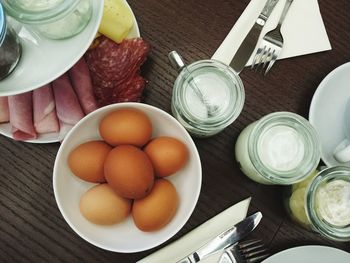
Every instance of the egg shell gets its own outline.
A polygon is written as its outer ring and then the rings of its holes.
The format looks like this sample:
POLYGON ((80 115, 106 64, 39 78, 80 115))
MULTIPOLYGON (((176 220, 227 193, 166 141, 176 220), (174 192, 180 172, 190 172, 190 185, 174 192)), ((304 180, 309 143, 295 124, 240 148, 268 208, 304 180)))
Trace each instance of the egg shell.
POLYGON ((102 138, 108 143, 114 146, 127 144, 128 145, 132 145, 140 147, 146 144, 150 140, 152 133, 152 124, 150 120, 146 114, 139 110, 126 108, 114 111, 106 115, 101 121, 99 127, 99 131, 102 138))
POLYGON ((81 144, 71 151, 68 157, 68 165, 72 173, 83 180, 94 183, 100 183, 105 182, 104 171, 104 162, 108 154, 112 150, 111 146, 102 141, 91 141, 81 144))
POLYGON ((165 177, 171 175, 176 172, 180 170, 186 163, 189 157, 188 150, 184 143, 177 139, 172 137, 158 137, 149 142, 144 149, 145 153, 147 154, 151 161, 155 171, 155 175, 159 177, 165 177))
POLYGON ((129 145, 122 145, 114 148, 108 155, 105 162, 104 167, 105 176, 108 183, 119 195, 125 198, 136 199, 142 198, 148 194, 152 188, 154 180, 154 174, 151 162, 145 153, 137 147, 129 145))
POLYGON ((101 184, 95 186, 91 188, 81 197, 80 204, 80 210, 82 214, 86 219, 95 224, 104 225, 110 225, 118 223, 122 221, 130 214, 132 201, 121 197, 115 193, 115 191, 107 184, 101 184))
POLYGON ((156 231, 162 228, 169 223, 176 213, 179 201, 178 195, 176 189, 171 182, 165 179, 160 178, 155 181, 153 188, 149 195, 141 199, 134 201, 132 208, 132 215, 136 226, 141 230, 147 232, 156 231))

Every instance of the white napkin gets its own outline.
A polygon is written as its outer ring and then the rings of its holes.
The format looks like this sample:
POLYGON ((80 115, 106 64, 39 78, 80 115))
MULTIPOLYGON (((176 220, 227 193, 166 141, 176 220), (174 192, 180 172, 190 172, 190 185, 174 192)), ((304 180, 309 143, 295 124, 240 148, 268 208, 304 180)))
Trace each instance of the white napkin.
MULTIPOLYGON (((245 218, 246 216, 251 198, 247 198, 225 210, 196 228, 184 236, 175 241, 169 245, 161 249, 141 260, 137 263, 162 263, 166 262, 168 263, 177 261, 188 255, 224 231, 228 229, 245 218)), ((221 253, 218 253, 200 262, 218 262, 221 253)))
MULTIPOLYGON (((332 49, 324 26, 317 0, 294 0, 282 26, 282 33, 284 40, 284 47, 278 59, 303 55, 332 49)), ((250 30, 259 14, 267 1, 255 0, 251 0, 247 7, 216 52, 214 54, 212 58, 223 62, 229 64, 241 43, 250 30)), ((278 22, 286 0, 280 0, 276 6, 266 24, 260 36, 260 40, 264 36, 266 32, 275 28, 278 22)), ((247 65, 251 65, 253 59, 256 51, 254 51, 247 65)))

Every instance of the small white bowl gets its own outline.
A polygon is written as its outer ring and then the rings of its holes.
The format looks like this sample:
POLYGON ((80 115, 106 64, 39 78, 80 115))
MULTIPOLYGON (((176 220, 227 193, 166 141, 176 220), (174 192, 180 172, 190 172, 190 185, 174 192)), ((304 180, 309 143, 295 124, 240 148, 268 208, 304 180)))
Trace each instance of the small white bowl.
POLYGON ((53 185, 55 198, 60 211, 67 222, 74 231, 85 240, 98 247, 111 251, 128 253, 141 251, 149 249, 161 244, 177 233, 185 224, 194 210, 196 204, 200 193, 202 173, 199 155, 195 145, 192 139, 188 133, 177 120, 167 113, 155 107, 149 105, 138 103, 120 103, 107 106, 99 109, 84 117, 68 134, 64 140, 59 150, 55 161, 53 173, 53 185), (118 224, 110 226, 102 226, 91 223, 82 216, 79 209, 80 196, 95 184, 81 180, 72 174, 67 164, 67 159, 70 152, 77 146, 82 143, 87 141, 101 139, 98 129, 99 122, 104 116, 110 112, 122 108, 134 108, 142 111, 150 118, 153 128, 153 132, 152 137, 165 136, 169 136, 177 138, 187 145, 189 152, 189 159, 185 167, 175 174, 166 178, 171 181, 176 188, 179 196, 179 206, 175 216, 170 223, 160 230, 155 232, 143 232, 136 227, 134 223, 131 215, 124 221, 118 224))

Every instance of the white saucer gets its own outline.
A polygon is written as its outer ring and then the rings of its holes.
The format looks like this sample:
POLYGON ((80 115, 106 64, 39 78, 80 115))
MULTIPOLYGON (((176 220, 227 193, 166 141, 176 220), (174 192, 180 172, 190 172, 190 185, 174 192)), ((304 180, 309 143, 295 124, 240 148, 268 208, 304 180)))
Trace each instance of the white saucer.
MULTIPOLYGON (((94 23, 101 20, 103 8, 103 1, 93 1, 93 9, 96 15, 91 19, 95 19, 97 21, 90 21, 90 23, 82 33, 71 39, 65 40, 62 42, 68 42, 64 44, 66 50, 70 55, 74 54, 74 61, 66 61, 65 63, 59 65, 58 61, 47 56, 46 62, 49 63, 53 67, 59 67, 61 65, 63 71, 51 78, 48 82, 55 79, 72 67, 75 63, 85 52, 91 43, 98 29, 99 22, 95 26, 94 23), (86 35, 89 30, 93 33, 90 37, 86 35), (55 62, 49 62, 54 60, 55 62)), ((26 66, 20 65, 13 73, 22 75, 24 79, 19 79, 17 83, 34 81, 30 71, 36 72, 38 70, 36 64, 31 66, 27 62, 26 66), (18 72, 22 70, 22 73, 18 72)), ((34 140, 28 140, 24 142, 32 143, 53 143, 59 141, 58 137, 59 133, 49 133, 47 134, 39 134, 38 138, 34 140)), ((134 22, 133 26, 128 35, 127 38, 131 38, 140 37, 139 28, 135 17, 128 3, 125 1, 132 13, 134 22)), ((0 134, 12 138, 11 126, 8 122, 4 124, 0 124, 0 134)), ((0 96, 11 95, 8 85, 8 94, 4 91, 3 84, 10 82, 12 78, 16 78, 14 75, 10 78, 0 82, 0 96)), ((57 58, 61 52, 57 53, 53 52, 48 52, 48 55, 57 58)), ((29 88, 24 91, 29 91, 32 89, 29 88)), ((31 87, 35 87, 34 83, 31 87)), ((25 63, 25 60, 20 63, 25 63)), ((46 68, 48 68, 46 64, 46 68)))
POLYGON ((350 263, 350 254, 344 251, 335 248, 323 246, 300 246, 302 247, 297 247, 285 250, 274 255, 264 260, 262 263, 331 263, 329 262, 338 263, 350 263))
POLYGON ((350 99, 350 63, 347 63, 340 66, 327 75, 317 88, 312 100, 309 113, 309 121, 316 129, 319 135, 321 146, 321 157, 325 164, 330 167, 334 166, 343 165, 350 166, 350 162, 346 163, 340 163, 334 159, 333 155, 335 148, 348 136, 350 139, 350 127, 346 127, 345 123, 350 123, 350 116, 348 112, 346 115, 347 104, 350 99), (346 118, 349 119, 347 122, 346 118))

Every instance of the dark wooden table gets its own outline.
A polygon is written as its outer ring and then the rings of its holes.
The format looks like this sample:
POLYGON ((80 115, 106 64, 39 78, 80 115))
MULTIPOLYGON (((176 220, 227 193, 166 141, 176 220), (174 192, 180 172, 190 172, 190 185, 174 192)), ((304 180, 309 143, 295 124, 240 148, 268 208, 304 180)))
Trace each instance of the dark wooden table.
MULTIPOLYGON (((319 83, 331 70, 344 63, 350 61, 350 6, 347 0, 321 0, 319 4, 332 46, 331 51, 289 59, 276 63, 271 74, 265 77, 246 69, 240 74, 245 86, 246 100, 242 114, 232 125, 219 134, 209 139, 195 140, 201 158, 203 169, 203 181, 199 201, 187 224, 165 245, 175 240, 231 205, 247 197, 253 197, 250 212, 258 210, 262 211, 264 218, 254 235, 264 240, 273 252, 300 245, 313 244, 321 244, 336 247, 350 251, 350 244, 331 242, 314 233, 308 232, 290 221, 283 207, 281 187, 259 185, 246 178, 239 169, 234 160, 234 144, 241 130, 252 122, 269 113, 282 110, 295 112, 307 118, 312 97, 319 83)), ((39 145, 19 142, 0 136, 0 262, 133 262, 155 251, 161 247, 139 253, 130 254, 112 253, 95 247, 86 242, 73 232, 60 214, 54 198, 52 184, 52 170, 59 144, 39 145)), ((169 64, 167 57, 168 52, 175 49, 181 53, 186 61, 190 62, 211 57, 242 12, 249 1, 221 0, 212 1, 194 0, 129 0, 130 4, 137 18, 142 37, 152 45, 152 51, 147 62, 143 68, 143 74, 149 81, 145 94, 145 102, 169 112, 172 87, 176 74, 169 64)))

